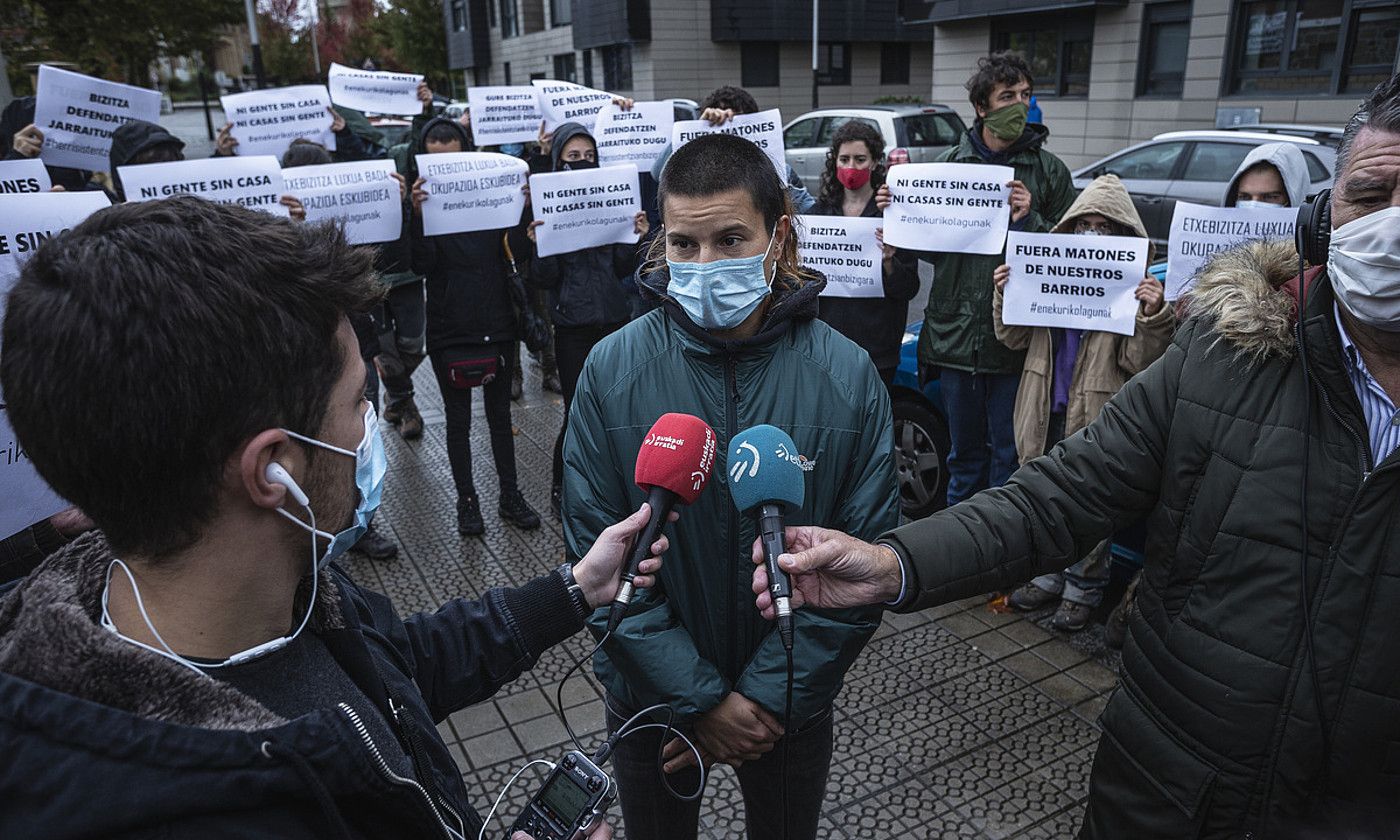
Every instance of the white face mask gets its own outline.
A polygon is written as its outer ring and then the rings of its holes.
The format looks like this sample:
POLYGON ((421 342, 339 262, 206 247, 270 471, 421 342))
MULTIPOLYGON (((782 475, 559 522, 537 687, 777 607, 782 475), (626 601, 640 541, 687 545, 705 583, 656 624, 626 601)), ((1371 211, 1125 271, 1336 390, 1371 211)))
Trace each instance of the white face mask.
POLYGON ((1393 206, 1351 221, 1331 231, 1327 271, 1337 298, 1347 311, 1364 324, 1386 331, 1400 332, 1400 207, 1393 206))
POLYGON ((1238 200, 1234 206, 1238 209, 1276 209, 1280 207, 1286 207, 1287 203, 1277 203, 1253 200, 1238 200))

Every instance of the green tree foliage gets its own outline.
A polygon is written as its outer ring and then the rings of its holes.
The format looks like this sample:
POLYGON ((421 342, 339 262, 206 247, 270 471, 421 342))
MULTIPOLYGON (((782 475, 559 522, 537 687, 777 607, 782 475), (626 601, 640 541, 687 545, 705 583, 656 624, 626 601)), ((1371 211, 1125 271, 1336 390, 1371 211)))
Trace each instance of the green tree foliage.
POLYGON ((446 89, 449 76, 447 62, 446 37, 441 0, 396 0, 391 7, 379 11, 376 23, 398 68, 406 72, 421 73, 434 89, 446 89))

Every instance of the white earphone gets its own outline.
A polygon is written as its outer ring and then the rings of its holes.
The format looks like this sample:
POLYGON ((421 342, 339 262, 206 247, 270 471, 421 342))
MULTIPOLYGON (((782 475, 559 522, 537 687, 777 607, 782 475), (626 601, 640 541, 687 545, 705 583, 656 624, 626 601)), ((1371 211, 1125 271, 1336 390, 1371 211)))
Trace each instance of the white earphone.
POLYGON ((269 463, 265 471, 265 479, 270 483, 277 484, 285 487, 296 501, 304 507, 309 506, 309 499, 304 492, 281 464, 275 461, 269 463))

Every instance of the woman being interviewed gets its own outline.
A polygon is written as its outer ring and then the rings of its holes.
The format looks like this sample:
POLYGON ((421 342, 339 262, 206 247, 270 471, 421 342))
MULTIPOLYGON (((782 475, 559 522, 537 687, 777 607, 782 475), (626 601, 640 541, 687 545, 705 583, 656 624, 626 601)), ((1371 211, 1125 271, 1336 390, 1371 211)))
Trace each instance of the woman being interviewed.
MULTIPOLYGON (((882 228, 875 233, 882 246, 883 297, 862 298, 823 296, 820 302, 820 318, 867 351, 883 382, 889 386, 899 362, 899 352, 907 317, 907 304, 919 291, 916 253, 883 245, 882 228)), ((876 204, 875 193, 884 180, 884 141, 877 129, 862 121, 852 120, 840 126, 833 136, 822 178, 820 196, 810 215, 861 217, 879 217, 883 214, 876 204)))

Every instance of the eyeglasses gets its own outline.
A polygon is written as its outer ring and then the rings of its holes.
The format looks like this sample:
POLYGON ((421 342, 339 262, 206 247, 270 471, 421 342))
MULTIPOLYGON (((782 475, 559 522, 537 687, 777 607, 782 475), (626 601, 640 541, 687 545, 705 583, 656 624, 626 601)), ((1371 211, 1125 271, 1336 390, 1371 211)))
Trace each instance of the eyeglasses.
POLYGON ((1114 229, 1112 224, 1108 222, 1095 224, 1084 220, 1079 220, 1075 223, 1074 230, 1074 234, 1081 234, 1089 232, 1093 232, 1105 236, 1109 236, 1114 235, 1114 229))

